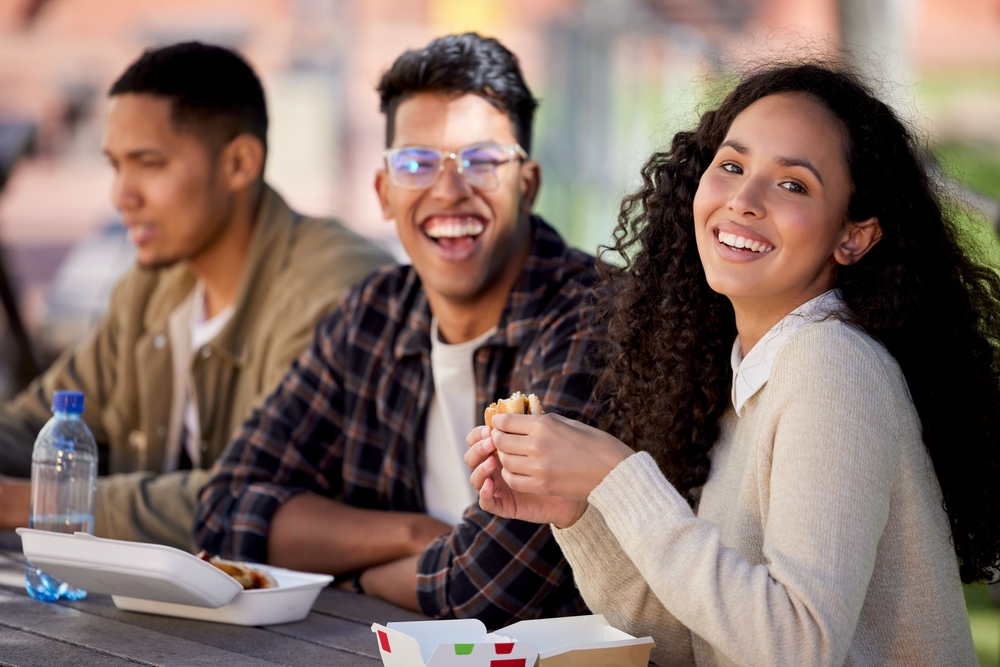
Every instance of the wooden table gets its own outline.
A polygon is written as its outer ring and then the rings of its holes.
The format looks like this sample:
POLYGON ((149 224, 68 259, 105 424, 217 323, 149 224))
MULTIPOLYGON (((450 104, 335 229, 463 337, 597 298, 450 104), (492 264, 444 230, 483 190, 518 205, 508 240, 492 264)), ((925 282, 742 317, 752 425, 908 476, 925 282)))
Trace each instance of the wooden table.
POLYGON ((218 666, 265 667, 279 665, 310 667, 377 667, 381 664, 375 636, 369 628, 373 622, 416 620, 424 618, 381 601, 332 588, 323 589, 309 616, 301 622, 265 627, 244 627, 121 611, 115 607, 109 595, 92 594, 80 602, 42 603, 29 598, 24 586, 24 561, 17 534, 0 532, 0 667, 69 666, 75 667, 196 666, 218 666))

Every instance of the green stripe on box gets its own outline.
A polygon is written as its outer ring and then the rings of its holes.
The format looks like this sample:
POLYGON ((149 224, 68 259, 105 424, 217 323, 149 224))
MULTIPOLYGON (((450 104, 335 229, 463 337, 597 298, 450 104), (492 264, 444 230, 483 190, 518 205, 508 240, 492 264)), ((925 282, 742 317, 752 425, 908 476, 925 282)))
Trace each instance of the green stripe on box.
POLYGON ((469 655, 473 652, 474 644, 455 644, 455 655, 469 655))

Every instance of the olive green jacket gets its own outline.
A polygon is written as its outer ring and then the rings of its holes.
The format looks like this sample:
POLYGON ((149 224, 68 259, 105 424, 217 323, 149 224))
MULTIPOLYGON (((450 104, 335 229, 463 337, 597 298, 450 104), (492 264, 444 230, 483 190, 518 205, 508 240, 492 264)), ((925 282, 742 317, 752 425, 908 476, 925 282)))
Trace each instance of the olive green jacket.
MULTIPOLYGON (((34 437, 50 416, 51 394, 58 389, 79 389, 85 394, 85 420, 99 444, 108 476, 99 479, 95 504, 95 533, 99 536, 161 543, 187 549, 198 491, 209 476, 206 469, 158 474, 162 468, 173 399, 174 376, 169 327, 171 314, 189 299, 197 279, 184 263, 158 270, 132 268, 115 288, 107 315, 85 341, 65 354, 12 401, 0 405, 0 473, 28 477, 34 437)), ((332 220, 303 217, 293 212, 274 191, 265 185, 254 226, 250 248, 232 316, 218 336, 191 356, 190 383, 201 429, 199 465, 207 469, 221 455, 235 429, 278 384, 293 361, 311 340, 316 323, 333 309, 348 287, 392 259, 374 244, 332 220)))

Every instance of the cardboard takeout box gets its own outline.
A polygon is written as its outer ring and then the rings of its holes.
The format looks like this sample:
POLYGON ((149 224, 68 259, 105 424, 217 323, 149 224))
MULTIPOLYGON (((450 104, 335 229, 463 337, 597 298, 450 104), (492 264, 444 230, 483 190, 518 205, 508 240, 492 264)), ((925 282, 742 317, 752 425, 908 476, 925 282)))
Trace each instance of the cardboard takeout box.
POLYGON ((372 631, 377 634, 380 653, 385 667, 646 667, 654 642, 650 637, 636 638, 610 626, 602 615, 591 615, 562 618, 523 621, 504 628, 496 633, 488 633, 480 621, 473 619, 390 623, 386 626, 372 624, 372 631))

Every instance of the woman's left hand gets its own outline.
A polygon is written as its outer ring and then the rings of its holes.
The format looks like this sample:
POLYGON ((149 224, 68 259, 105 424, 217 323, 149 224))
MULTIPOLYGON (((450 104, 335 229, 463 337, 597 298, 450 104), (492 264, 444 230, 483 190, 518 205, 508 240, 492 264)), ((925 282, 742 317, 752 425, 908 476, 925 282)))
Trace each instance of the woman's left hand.
POLYGON ((547 496, 557 496, 578 501, 586 501, 591 491, 623 460, 634 453, 629 447, 610 434, 556 414, 534 415, 501 414, 494 416, 491 438, 499 454, 503 478, 512 491, 547 496))
POLYGON ((497 516, 535 523, 550 523, 562 529, 572 525, 587 511, 587 501, 575 501, 555 496, 518 493, 511 490, 502 476, 503 470, 490 436, 491 429, 487 427, 475 428, 466 440, 471 442, 464 460, 473 470, 469 480, 479 493, 480 508, 497 516))

